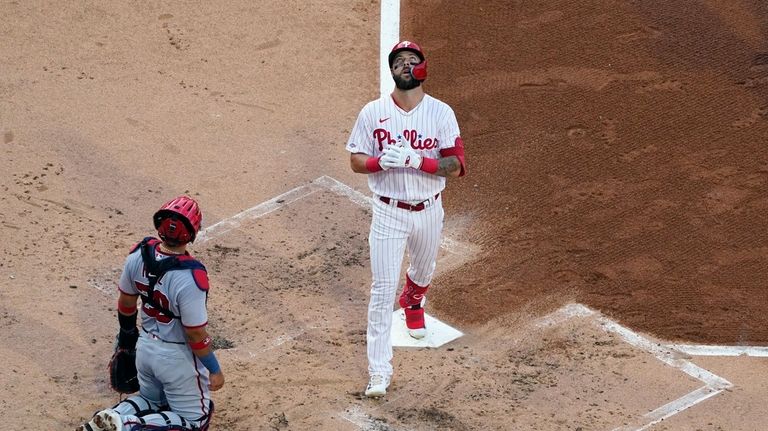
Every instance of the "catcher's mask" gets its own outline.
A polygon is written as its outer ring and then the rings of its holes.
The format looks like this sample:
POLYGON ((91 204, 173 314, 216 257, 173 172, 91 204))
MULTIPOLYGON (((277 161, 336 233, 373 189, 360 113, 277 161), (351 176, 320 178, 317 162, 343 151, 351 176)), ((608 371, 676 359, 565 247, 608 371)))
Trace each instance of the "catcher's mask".
POLYGON ((417 43, 405 40, 398 43, 394 46, 389 54, 388 59, 390 69, 392 69, 396 54, 405 50, 413 52, 418 56, 421 61, 420 63, 412 67, 411 74, 417 81, 424 81, 427 77, 427 62, 424 54, 421 48, 417 43))
POLYGON ((153 216, 154 225, 161 239, 166 242, 171 246, 193 242, 200 228, 202 219, 202 214, 196 201, 188 196, 181 196, 171 200, 162 206, 153 216))

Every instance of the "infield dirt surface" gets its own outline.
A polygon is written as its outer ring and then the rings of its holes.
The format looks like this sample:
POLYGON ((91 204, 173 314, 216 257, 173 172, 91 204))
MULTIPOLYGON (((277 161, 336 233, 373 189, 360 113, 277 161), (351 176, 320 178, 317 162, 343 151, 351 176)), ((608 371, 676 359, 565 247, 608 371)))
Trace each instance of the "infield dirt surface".
MULTIPOLYGON (((394 382, 386 398, 371 401, 360 395, 366 382, 365 319, 370 279, 367 238, 371 212, 365 204, 318 184, 329 178, 368 196, 365 177, 352 173, 344 146, 359 109, 378 94, 379 2, 364 1, 91 2, 0 1, 0 140, 0 228, 5 239, 0 245, 1 405, 4 430, 73 429, 96 411, 119 401, 106 382, 106 367, 117 327, 115 283, 129 247, 152 232, 151 216, 167 199, 186 192, 201 202, 205 228, 272 201, 272 211, 238 220, 230 231, 214 231, 190 247, 211 275, 210 322, 227 383, 214 397, 217 409, 211 430, 585 430, 642 429, 644 415, 701 387, 702 383, 582 316, 544 325, 551 313, 577 302, 657 343, 768 346, 768 101, 768 5, 760 1, 699 2, 553 1, 403 2, 401 36, 423 44, 431 70, 424 89, 454 107, 466 145, 468 176, 447 182, 445 236, 473 247, 457 261, 447 249, 430 294, 429 313, 466 334, 440 349, 396 349, 394 382), (304 188, 312 192, 282 203, 274 198, 304 188)), ((761 430, 766 420, 767 358, 682 357, 730 382, 730 388, 647 429, 655 430, 761 430)))

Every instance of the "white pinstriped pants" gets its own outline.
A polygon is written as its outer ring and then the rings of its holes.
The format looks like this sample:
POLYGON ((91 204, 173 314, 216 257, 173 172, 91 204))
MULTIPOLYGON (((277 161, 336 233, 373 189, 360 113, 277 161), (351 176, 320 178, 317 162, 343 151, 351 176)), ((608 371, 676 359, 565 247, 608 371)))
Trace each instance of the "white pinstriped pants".
POLYGON ((404 253, 407 246, 409 260, 408 275, 413 282, 421 286, 430 285, 435 270, 443 226, 444 213, 441 196, 422 211, 411 211, 397 207, 393 204, 386 204, 374 195, 372 206, 373 213, 369 239, 372 278, 371 293, 368 311, 367 342, 368 370, 370 375, 378 374, 391 377, 393 370, 392 363, 393 351, 390 337, 392 324, 393 306, 398 288, 404 253))

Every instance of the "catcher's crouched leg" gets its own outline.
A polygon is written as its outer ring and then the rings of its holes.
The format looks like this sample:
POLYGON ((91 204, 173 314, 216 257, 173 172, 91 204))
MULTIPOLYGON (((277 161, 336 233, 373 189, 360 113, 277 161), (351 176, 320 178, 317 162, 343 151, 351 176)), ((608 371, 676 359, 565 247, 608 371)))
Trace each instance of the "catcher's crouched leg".
POLYGON ((154 405, 148 400, 140 395, 131 395, 117 404, 112 409, 118 412, 122 415, 127 416, 125 415, 141 416, 158 411, 162 407, 154 405))
POLYGON ((132 431, 158 431, 162 430, 173 431, 199 431, 208 429, 214 410, 214 403, 210 400, 209 413, 194 420, 189 420, 175 412, 170 410, 169 405, 157 406, 145 398, 139 395, 133 395, 120 402, 112 409, 122 415, 124 426, 132 431))

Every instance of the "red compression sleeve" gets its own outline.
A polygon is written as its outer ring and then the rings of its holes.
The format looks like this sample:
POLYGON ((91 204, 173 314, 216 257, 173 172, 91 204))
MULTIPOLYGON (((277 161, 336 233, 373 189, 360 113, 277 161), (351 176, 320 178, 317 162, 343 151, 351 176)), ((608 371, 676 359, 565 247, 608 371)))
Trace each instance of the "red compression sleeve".
POLYGON ((119 311, 125 315, 131 315, 137 312, 137 306, 135 305, 129 307, 122 305, 119 301, 117 307, 119 311))
POLYGON ((418 169, 427 173, 434 174, 436 173, 439 167, 439 161, 436 159, 424 157, 423 156, 421 165, 418 169))
POLYGON ((192 350, 200 350, 204 349, 209 346, 212 342, 211 336, 207 336, 206 338, 200 341, 196 342, 189 342, 189 344, 192 350))
POLYGON ((464 176, 466 173, 466 167, 463 141, 461 137, 457 137, 455 141, 455 146, 451 148, 443 149, 439 150, 442 157, 456 156, 461 164, 461 170, 459 176, 464 176))
POLYGON ((377 172, 382 170, 382 169, 379 163, 379 157, 370 157, 366 160, 365 165, 366 169, 371 173, 377 172))

